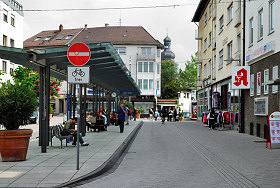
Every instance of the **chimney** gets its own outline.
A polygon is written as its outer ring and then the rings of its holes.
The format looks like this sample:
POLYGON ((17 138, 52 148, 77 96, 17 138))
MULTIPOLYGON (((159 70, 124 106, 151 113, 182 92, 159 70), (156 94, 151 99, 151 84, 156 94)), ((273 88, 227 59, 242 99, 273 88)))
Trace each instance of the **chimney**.
POLYGON ((84 29, 87 30, 88 28, 87 24, 85 24, 84 29))
POLYGON ((105 27, 109 27, 109 24, 107 23, 105 23, 105 27))
POLYGON ((62 31, 63 30, 63 26, 64 25, 60 24, 59 29, 59 31, 62 31))

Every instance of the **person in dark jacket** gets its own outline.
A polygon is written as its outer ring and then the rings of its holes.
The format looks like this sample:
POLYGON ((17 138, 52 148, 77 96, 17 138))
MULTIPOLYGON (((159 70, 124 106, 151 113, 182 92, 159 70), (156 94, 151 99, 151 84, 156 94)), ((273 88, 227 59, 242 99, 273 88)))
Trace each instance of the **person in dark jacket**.
POLYGON ((210 112, 209 125, 209 130, 212 129, 214 130, 215 128, 215 112, 213 107, 210 112))
POLYGON ((117 118, 119 122, 120 129, 120 133, 123 133, 124 129, 124 126, 125 116, 127 113, 126 109, 122 103, 121 105, 117 112, 117 118))

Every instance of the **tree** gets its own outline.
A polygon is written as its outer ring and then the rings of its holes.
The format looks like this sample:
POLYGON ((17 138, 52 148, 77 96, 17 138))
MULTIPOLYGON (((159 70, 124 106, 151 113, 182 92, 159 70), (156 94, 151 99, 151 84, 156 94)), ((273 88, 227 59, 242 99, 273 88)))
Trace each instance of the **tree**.
MULTIPOLYGON (((39 97, 39 85, 40 87, 39 73, 35 71, 32 70, 32 69, 19 66, 14 72, 14 73, 12 76, 14 80, 20 83, 25 83, 32 86, 33 90, 36 94, 37 97, 39 97)), ((61 80, 51 77, 50 80, 50 97, 59 96, 59 94, 58 94, 61 84, 61 80)))
POLYGON ((197 64, 195 62, 195 57, 193 56, 191 56, 191 61, 187 61, 187 63, 185 63, 185 68, 184 72, 181 68, 179 71, 179 76, 178 83, 177 83, 180 90, 190 90, 195 89, 197 76, 197 64))
POLYGON ((162 98, 173 98, 176 96, 178 89, 175 85, 178 73, 178 68, 176 63, 172 60, 165 60, 161 62, 161 92, 162 98))

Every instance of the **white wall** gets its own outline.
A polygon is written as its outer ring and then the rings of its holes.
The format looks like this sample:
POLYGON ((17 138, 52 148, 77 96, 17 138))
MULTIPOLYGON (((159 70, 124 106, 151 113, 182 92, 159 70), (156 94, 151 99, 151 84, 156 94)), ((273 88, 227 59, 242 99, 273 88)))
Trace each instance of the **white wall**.
POLYGON ((246 36, 245 34, 246 40, 246 57, 250 51, 253 52, 258 49, 262 47, 268 43, 274 40, 275 48, 274 52, 269 53, 261 56, 250 61, 249 60, 249 64, 253 63, 268 56, 278 52, 280 51, 280 42, 279 38, 280 34, 280 24, 279 20, 280 14, 278 11, 280 8, 280 2, 279 0, 275 0, 274 2, 275 6, 275 12, 274 19, 275 27, 274 32, 270 33, 269 32, 269 2, 271 2, 267 0, 263 1, 253 1, 247 2, 246 0, 246 36), (258 34, 258 13, 262 8, 263 10, 263 38, 259 41, 258 34), (249 21, 252 17, 253 19, 253 44, 250 48, 249 46, 249 21))
POLYGON ((151 89, 141 89, 141 95, 156 95, 156 92, 158 97, 160 96, 160 92, 161 88, 159 87, 159 91, 156 91, 157 87, 157 81, 159 81, 159 86, 162 84, 160 82, 161 78, 161 74, 157 74, 157 64, 159 64, 160 66, 161 58, 160 53, 158 58, 157 53, 157 49, 155 45, 114 45, 115 48, 122 47, 126 47, 126 53, 124 54, 120 54, 120 56, 128 69, 129 70, 131 71, 131 75, 134 80, 138 85, 138 79, 152 79, 154 80, 153 87, 155 89, 149 90, 151 89), (137 55, 141 53, 141 47, 150 47, 152 48, 151 52, 155 57, 154 65, 154 69, 152 73, 149 72, 147 73, 142 72, 142 73, 137 72, 137 62, 142 60, 138 60, 137 55), (131 63, 131 68, 130 66, 131 63))
MULTIPOLYGON (((11 46, 10 42, 10 38, 14 40, 14 47, 18 48, 22 48, 23 46, 23 16, 19 14, 19 13, 15 11, 11 11, 11 7, 4 3, 5 2, 0 1, 0 8, 1 12, 0 17, 0 45, 3 45, 3 35, 7 35, 7 46, 9 47, 11 46), (3 21, 3 9, 7 10, 8 12, 8 22, 3 21), (12 13, 15 17, 15 26, 11 26, 11 17, 12 13)), ((2 81, 6 81, 12 79, 10 75, 10 70, 11 66, 14 70, 18 67, 18 65, 13 63, 8 60, 5 60, 7 63, 7 71, 2 77, 1 75, 2 81)), ((0 70, 3 70, 3 61, 1 58, 0 61, 0 70)))

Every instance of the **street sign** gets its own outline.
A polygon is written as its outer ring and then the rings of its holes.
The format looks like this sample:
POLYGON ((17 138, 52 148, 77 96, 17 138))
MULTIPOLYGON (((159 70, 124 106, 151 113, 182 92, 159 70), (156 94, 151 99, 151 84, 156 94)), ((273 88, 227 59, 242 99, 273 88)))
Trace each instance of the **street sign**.
POLYGON ((121 89, 120 94, 132 95, 135 94, 135 91, 131 91, 122 90, 121 89))
POLYGON ((250 67, 248 66, 237 66, 232 68, 232 89, 250 89, 250 67))
POLYGON ((68 59, 73 65, 78 66, 82 66, 86 64, 89 61, 90 57, 90 50, 86 44, 82 43, 75 43, 69 47, 67 54, 68 59))
POLYGON ((90 71, 90 67, 86 66, 80 67, 68 66, 67 73, 67 79, 68 83, 75 84, 86 84, 90 83, 90 75, 89 77, 90 71))

